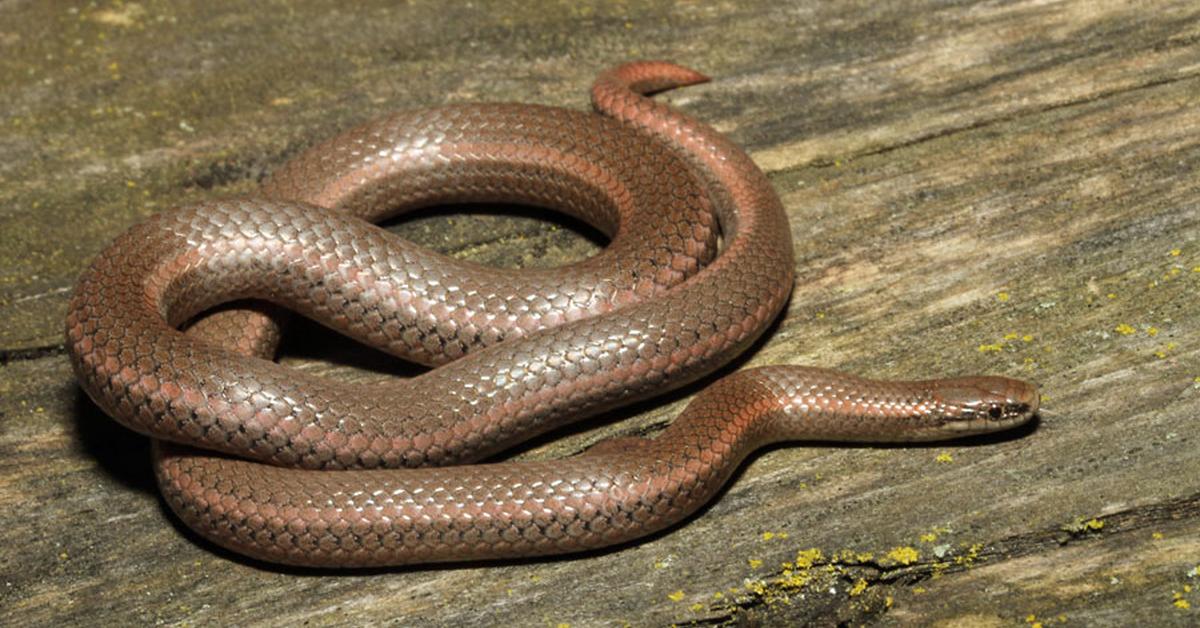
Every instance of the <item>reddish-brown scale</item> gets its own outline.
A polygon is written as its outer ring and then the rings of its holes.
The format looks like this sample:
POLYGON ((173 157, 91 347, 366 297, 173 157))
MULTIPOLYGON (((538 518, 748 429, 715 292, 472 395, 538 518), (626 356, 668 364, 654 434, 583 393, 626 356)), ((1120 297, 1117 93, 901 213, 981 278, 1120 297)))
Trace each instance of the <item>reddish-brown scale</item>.
POLYGON ((794 257, 785 213, 769 182, 744 153, 714 130, 642 95, 708 80, 695 72, 664 62, 639 62, 612 69, 598 77, 591 95, 602 116, 529 105, 467 105, 396 114, 351 130, 306 152, 273 175, 257 198, 209 202, 158 215, 125 233, 100 255, 79 281, 67 320, 67 347, 82 386, 103 409, 130 428, 154 436, 158 479, 167 501, 187 524, 218 544, 264 560, 301 565, 348 567, 543 555, 600 547, 643 536, 677 521, 710 499, 748 453, 767 443, 793 439, 928 440, 1003 429, 1026 421, 1037 408, 1037 389, 1017 380, 978 377, 918 382, 876 382, 817 368, 769 367, 738 372, 708 387, 656 440, 625 438, 599 444, 581 455, 558 461, 465 465, 553 428, 695 380, 725 363, 753 342, 779 313, 791 289, 794 257), (417 207, 463 202, 514 202, 578 216, 612 238, 602 254, 563 268, 520 272, 480 267, 421 249, 369 224, 417 207), (373 388, 314 377, 269 363, 279 339, 282 306, 393 354, 439 367, 412 379, 373 388), (216 305, 220 310, 178 327, 216 305))

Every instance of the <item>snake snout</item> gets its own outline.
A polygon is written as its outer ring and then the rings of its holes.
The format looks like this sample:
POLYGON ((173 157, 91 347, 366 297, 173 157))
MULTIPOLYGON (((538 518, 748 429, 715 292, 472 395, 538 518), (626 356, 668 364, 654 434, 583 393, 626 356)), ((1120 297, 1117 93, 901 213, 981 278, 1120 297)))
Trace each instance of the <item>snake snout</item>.
POLYGON ((984 376, 942 380, 934 393, 947 409, 944 428, 960 432, 979 433, 997 431, 1025 423, 1036 413, 1039 407, 1040 394, 1036 385, 1017 379, 995 376, 984 376))
POLYGON ((1020 380, 1009 379, 1010 388, 1007 395, 1007 404, 1014 406, 1025 414, 1026 418, 1030 417, 1038 411, 1040 399, 1040 393, 1037 386, 1031 383, 1020 380))

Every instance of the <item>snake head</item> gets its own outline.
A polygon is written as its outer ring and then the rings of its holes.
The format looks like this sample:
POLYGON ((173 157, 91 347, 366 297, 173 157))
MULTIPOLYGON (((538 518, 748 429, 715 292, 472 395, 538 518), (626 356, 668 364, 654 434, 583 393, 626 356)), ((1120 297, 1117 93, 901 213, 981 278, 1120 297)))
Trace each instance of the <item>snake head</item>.
POLYGON ((989 376, 976 376, 938 380, 931 391, 935 401, 941 408, 939 429, 958 435, 978 434, 1004 430, 1027 422, 1038 411, 1040 394, 1036 385, 1020 380, 1005 377, 989 376))

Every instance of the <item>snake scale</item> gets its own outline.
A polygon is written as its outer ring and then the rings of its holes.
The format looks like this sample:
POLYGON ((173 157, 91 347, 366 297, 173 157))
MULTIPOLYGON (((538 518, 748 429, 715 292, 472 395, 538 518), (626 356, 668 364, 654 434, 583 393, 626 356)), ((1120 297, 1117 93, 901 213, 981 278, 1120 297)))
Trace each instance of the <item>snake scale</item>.
POLYGON ((258 559, 296 565, 359 567, 561 554, 621 543, 670 526, 708 502, 750 451, 786 440, 901 441, 935 440, 1004 429, 1026 422, 1037 409, 1037 388, 1023 381, 994 376, 886 383, 819 368, 778 366, 739 370, 702 390, 672 424, 656 438, 617 437, 564 460, 476 463, 541 433, 695 381, 742 353, 777 318, 793 287, 792 236, 782 204, 767 179, 744 152, 708 126, 648 97, 652 93, 708 80, 693 71, 665 62, 633 62, 602 72, 591 90, 597 114, 524 104, 457 105, 393 114, 336 136, 280 167, 254 196, 205 202, 154 215, 117 238, 81 276, 65 321, 68 352, 81 386, 106 413, 133 430, 153 437, 156 474, 166 501, 186 524, 217 544, 258 559), (611 239, 602 253, 566 267, 520 271, 482 267, 421 248, 371 224, 428 205, 511 202, 563 212, 591 224, 611 239), (295 372, 272 362, 284 310, 294 311, 390 354, 437 367, 415 378, 367 386, 295 372))

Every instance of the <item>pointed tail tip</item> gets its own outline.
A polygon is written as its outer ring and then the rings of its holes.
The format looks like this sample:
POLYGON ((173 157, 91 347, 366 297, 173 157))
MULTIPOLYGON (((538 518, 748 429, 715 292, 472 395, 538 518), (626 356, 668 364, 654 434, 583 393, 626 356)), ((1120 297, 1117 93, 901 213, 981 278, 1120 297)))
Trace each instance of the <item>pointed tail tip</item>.
POLYGON ((671 67, 677 72, 674 77, 680 87, 710 82, 712 80, 709 76, 688 67, 668 62, 671 67))
POLYGON ((636 92, 648 95, 668 90, 709 82, 710 77, 692 69, 669 61, 657 60, 640 60, 625 63, 609 70, 606 75, 636 92))
POLYGON ((646 62, 652 72, 657 75, 659 83, 664 85, 669 84, 665 89, 676 88, 705 83, 711 81, 710 77, 691 68, 669 61, 651 61, 646 62))

